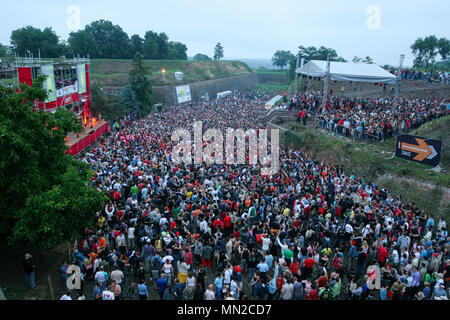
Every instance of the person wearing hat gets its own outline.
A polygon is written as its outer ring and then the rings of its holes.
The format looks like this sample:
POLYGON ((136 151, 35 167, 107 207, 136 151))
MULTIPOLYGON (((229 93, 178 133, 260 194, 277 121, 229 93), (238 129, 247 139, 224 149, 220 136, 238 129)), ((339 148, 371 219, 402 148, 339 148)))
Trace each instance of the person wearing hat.
POLYGON ((448 295, 445 289, 445 287, 443 283, 440 283, 437 289, 436 287, 431 297, 431 300, 448 300, 448 295))
POLYGON ((26 279, 26 283, 28 287, 33 288, 35 287, 35 276, 34 271, 36 267, 33 263, 31 259, 32 259, 32 255, 28 253, 27 253, 22 263, 25 273, 26 279))
POLYGON ((425 298, 425 296, 423 292, 418 292, 415 296, 416 300, 424 300, 425 298))

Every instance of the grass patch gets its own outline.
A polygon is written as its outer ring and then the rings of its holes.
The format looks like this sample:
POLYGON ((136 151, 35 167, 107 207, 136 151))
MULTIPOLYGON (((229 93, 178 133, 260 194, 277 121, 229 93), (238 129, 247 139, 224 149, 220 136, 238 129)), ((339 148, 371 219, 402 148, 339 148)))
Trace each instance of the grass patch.
MULTIPOLYGON (((171 60, 144 60, 149 70, 150 78, 154 86, 167 85, 177 85, 181 83, 189 83, 232 76, 246 74, 254 72, 248 65, 240 61, 205 61, 171 60), (173 73, 177 71, 184 72, 184 77, 183 81, 176 80, 173 73), (164 80, 160 72, 162 69, 166 69, 164 80)), ((91 62, 91 76, 93 81, 106 86, 122 86, 126 83, 131 65, 131 60, 113 59, 93 59, 91 62)))

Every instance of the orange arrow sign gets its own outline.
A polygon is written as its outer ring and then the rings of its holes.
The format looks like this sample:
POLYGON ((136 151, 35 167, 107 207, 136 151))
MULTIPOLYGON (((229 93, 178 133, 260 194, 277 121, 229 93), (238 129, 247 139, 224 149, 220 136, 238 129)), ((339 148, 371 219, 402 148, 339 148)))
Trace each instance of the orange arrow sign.
POLYGON ((432 151, 428 145, 424 140, 419 138, 415 138, 418 144, 419 145, 410 144, 402 142, 400 145, 400 149, 401 149, 413 152, 418 154, 413 158, 413 159, 417 161, 422 161, 426 158, 431 154, 432 154, 432 151))

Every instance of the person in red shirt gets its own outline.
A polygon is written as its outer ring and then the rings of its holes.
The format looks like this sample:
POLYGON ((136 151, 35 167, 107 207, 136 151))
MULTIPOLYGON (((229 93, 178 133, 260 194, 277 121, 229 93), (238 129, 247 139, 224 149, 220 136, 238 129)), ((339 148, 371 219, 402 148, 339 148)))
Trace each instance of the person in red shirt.
POLYGON ((380 267, 384 267, 386 262, 387 256, 388 258, 388 253, 386 249, 382 245, 379 249, 378 255, 378 259, 380 264, 380 267))
POLYGON ((224 233, 226 237, 232 233, 231 222, 232 221, 231 217, 229 213, 227 213, 227 214, 223 221, 224 223, 224 233))
POLYGON ((220 219, 216 219, 213 224, 213 227, 217 229, 217 230, 219 229, 223 229, 224 225, 222 221, 220 219))
POLYGON ((308 277, 312 276, 312 273, 313 267, 315 263, 314 259, 312 258, 312 254, 310 253, 309 252, 307 260, 306 258, 304 262, 305 270, 305 276, 308 280, 308 277))

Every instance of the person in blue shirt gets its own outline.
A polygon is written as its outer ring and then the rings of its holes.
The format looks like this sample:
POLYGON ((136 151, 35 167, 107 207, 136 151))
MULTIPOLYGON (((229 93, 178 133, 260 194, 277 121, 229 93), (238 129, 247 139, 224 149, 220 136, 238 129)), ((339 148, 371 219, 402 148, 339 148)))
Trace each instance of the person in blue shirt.
POLYGON ((94 292, 94 299, 97 300, 102 300, 102 291, 98 282, 95 283, 97 284, 95 284, 93 292, 94 292))
POLYGON ((257 265, 257 267, 260 273, 261 281, 264 282, 267 280, 267 273, 269 269, 268 265, 267 264, 265 259, 257 265))
POLYGON ((380 299, 383 300, 387 300, 387 295, 389 286, 385 286, 385 287, 380 288, 380 299))
POLYGON ((216 287, 216 300, 221 300, 222 298, 223 280, 223 278, 222 273, 218 273, 217 277, 215 279, 214 283, 216 287))
POLYGON ((139 283, 138 286, 138 291, 139 299, 142 300, 147 300, 148 298, 148 290, 144 279, 141 279, 140 285, 139 283))
POLYGON ((175 282, 176 283, 173 289, 173 290, 175 296, 175 300, 183 300, 183 292, 186 287, 185 283, 179 283, 178 277, 177 279, 176 277, 175 282))
POLYGON ((161 300, 163 300, 164 292, 167 287, 168 287, 168 283, 166 278, 165 277, 163 273, 161 273, 160 277, 161 278, 156 281, 156 285, 158 289, 160 296, 161 300))

